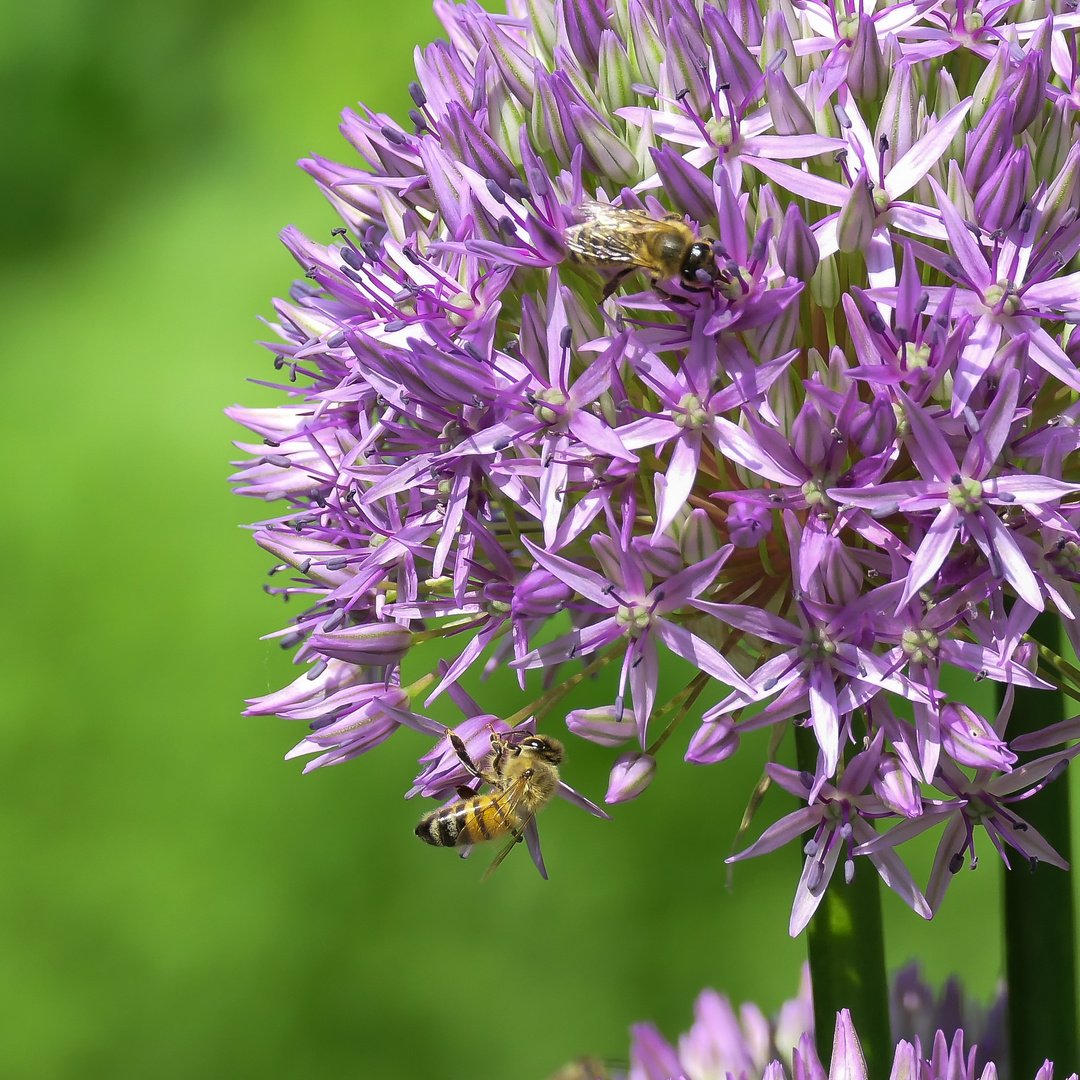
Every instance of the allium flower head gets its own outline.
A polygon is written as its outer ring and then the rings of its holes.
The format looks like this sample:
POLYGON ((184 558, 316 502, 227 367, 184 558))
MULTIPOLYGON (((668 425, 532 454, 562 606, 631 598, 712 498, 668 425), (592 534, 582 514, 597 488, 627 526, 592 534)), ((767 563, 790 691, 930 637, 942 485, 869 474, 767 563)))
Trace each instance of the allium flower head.
MULTIPOLYGON (((304 607, 278 636, 306 671, 287 689, 252 702, 250 712, 304 720, 310 729, 289 756, 316 754, 308 768, 342 763, 410 726, 438 740, 410 791, 448 799, 462 776, 443 729, 424 710, 448 693, 466 716, 456 733, 480 756, 491 735, 543 723, 623 751, 613 766, 610 803, 641 795, 677 722, 698 719, 687 760, 712 764, 736 753, 745 729, 808 727, 819 749, 815 770, 771 772, 807 805, 762 835, 753 852, 813 830, 791 926, 800 928, 840 858, 849 879, 864 855, 919 914, 929 916, 983 826, 1002 853, 1004 804, 1056 776, 1060 753, 1015 769, 1005 710, 989 718, 945 690, 948 667, 1008 685, 1048 688, 1068 673, 1031 665, 1027 632, 1039 611, 1057 611, 1080 644, 1078 469, 1080 158, 1067 147, 1074 122, 1077 15, 1006 25, 1014 8, 907 1, 878 6, 663 0, 511 0, 505 14, 438 2, 446 37, 417 52, 406 125, 365 108, 342 117, 352 162, 302 161, 344 221, 323 243, 286 228, 282 238, 305 274, 276 306, 269 346, 285 402, 278 408, 229 410, 263 442, 246 443, 235 490, 271 504, 254 534, 288 580, 268 589, 304 607), (894 852, 900 839, 936 823, 947 838, 926 898, 894 852), (520 700, 474 703, 460 681, 505 664, 518 674, 520 700), (401 662, 433 637, 453 651, 443 668, 402 686, 401 662), (569 690, 610 663, 618 674, 612 694, 585 682, 591 700, 560 707, 569 690), (666 656, 688 661, 696 674, 680 683, 666 656), (873 819, 901 825, 875 841, 873 819)), ((1061 863, 1030 831, 1019 847, 1026 858, 1061 863)))
MULTIPOLYGON (((783 1005, 771 1021, 754 1003, 745 1003, 736 1011, 726 997, 706 988, 695 1002, 693 1027, 672 1046, 652 1024, 636 1024, 631 1030, 630 1068, 624 1080, 725 1080, 729 1077, 743 1077, 747 1080, 867 1080, 859 1037, 847 1009, 837 1015, 829 1068, 824 1068, 815 1048, 813 1009, 808 968, 804 968, 799 994, 783 1005)), ((890 991, 895 1047, 890 1080, 997 1080, 998 1067, 988 1053, 1000 1054, 1003 1067, 1008 1067, 1001 1038, 1004 998, 1000 996, 989 1013, 965 998, 958 982, 952 979, 937 998, 913 965, 898 972, 890 991)), ((1049 1062, 1034 1080, 1050 1080, 1049 1062)))

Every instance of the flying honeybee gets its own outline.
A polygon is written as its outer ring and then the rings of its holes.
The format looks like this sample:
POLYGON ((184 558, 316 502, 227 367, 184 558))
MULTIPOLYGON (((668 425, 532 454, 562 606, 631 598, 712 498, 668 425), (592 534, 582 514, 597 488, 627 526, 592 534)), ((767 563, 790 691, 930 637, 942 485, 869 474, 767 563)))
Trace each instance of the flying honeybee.
POLYGON ((454 732, 447 732, 450 742, 465 767, 471 774, 489 785, 489 791, 481 795, 459 788, 460 799, 426 814, 416 826, 415 833, 429 845, 449 847, 469 845, 510 835, 512 839, 499 853, 484 875, 485 880, 524 836, 524 831, 536 813, 553 798, 559 783, 558 767, 563 757, 563 747, 557 740, 544 735, 530 735, 513 744, 494 733, 490 736, 492 749, 479 766, 473 763, 462 740, 454 732))
POLYGON ((658 292, 664 293, 658 282, 676 280, 687 290, 702 290, 711 287, 717 276, 718 270, 711 243, 698 238, 682 217, 673 213, 658 219, 642 211, 589 200, 579 205, 574 212, 583 220, 565 231, 565 239, 569 261, 578 265, 617 271, 604 287, 603 298, 607 299, 627 276, 638 270, 645 272, 658 292))

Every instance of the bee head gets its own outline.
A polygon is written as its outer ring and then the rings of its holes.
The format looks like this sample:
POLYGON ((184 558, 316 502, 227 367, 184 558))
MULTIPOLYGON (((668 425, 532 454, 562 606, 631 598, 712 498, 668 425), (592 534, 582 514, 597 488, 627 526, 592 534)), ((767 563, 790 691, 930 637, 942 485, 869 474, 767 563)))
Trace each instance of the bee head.
POLYGON ((717 273, 717 267, 711 243, 698 240, 691 245, 682 264, 680 271, 680 280, 684 287, 691 289, 702 289, 712 287, 717 273))
POLYGON ((521 750, 528 752, 553 765, 558 765, 562 760, 564 752, 563 745, 556 740, 544 735, 531 735, 523 739, 519 745, 521 750))

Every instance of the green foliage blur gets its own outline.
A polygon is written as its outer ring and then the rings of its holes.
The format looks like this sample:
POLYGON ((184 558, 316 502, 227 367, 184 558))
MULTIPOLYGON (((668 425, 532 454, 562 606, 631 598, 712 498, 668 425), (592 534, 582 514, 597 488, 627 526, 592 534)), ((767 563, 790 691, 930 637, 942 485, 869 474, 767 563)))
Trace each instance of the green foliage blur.
MULTIPOLYGON (((243 435, 220 414, 227 403, 272 404, 278 397, 245 379, 273 378, 255 319, 298 273, 276 236, 291 221, 325 241, 335 220, 294 160, 312 151, 345 157, 336 115, 357 99, 404 118, 413 46, 440 33, 426 0, 235 3, 41 0, 4 9, 0 78, 9 102, 0 184, 5 210, 2 255, 2 454, 11 484, 4 508, 0 850, 0 1077, 55 1079, 337 1077, 539 1080, 578 1053, 626 1060, 629 1023, 652 1017, 671 1038, 690 1024, 692 1000, 705 984, 772 1010, 795 991, 805 946, 785 933, 801 857, 795 849, 736 867, 729 887, 725 859, 766 753, 763 741, 710 770, 681 764, 690 725, 669 743, 651 791, 603 823, 559 802, 541 820, 551 881, 543 882, 522 852, 481 886, 486 852, 464 862, 411 836, 422 806, 402 799, 425 743, 406 731, 368 758, 306 777, 280 759, 303 731, 280 720, 241 718, 242 701, 290 680, 289 656, 260 639, 288 617, 259 587, 271 562, 239 527, 274 510, 227 493, 229 441, 243 435)), ((980 873, 959 875, 943 914, 929 926, 888 897, 889 964, 919 955, 933 981, 959 970, 977 996, 989 997, 1000 967, 996 864, 988 845, 980 873)), ((573 741, 565 774, 583 792, 602 800, 610 754, 573 741)), ((505 673, 473 691, 494 711, 517 709, 515 683, 505 673)), ((766 821, 792 807, 774 791, 765 800, 766 821)), ((587 686, 576 704, 602 700, 587 686)), ((437 718, 457 722, 447 703, 437 718)))

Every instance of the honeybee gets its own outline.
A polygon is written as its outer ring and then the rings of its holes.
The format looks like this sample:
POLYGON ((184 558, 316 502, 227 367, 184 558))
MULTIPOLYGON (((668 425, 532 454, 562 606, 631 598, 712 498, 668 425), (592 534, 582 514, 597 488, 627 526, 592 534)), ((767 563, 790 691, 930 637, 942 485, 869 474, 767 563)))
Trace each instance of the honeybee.
POLYGON ((425 814, 414 831, 426 844, 449 847, 469 845, 511 834, 511 840, 499 853, 484 875, 486 880, 524 836, 524 831, 537 812, 554 797, 559 781, 559 766, 564 752, 562 744, 546 735, 530 735, 513 744, 495 733, 491 735, 491 752, 479 766, 473 763, 461 738, 448 730, 447 735, 460 760, 472 775, 489 785, 488 793, 480 794, 460 789, 461 799, 425 814))
POLYGON ((717 278, 718 270, 711 243, 698 238, 680 215, 672 213, 658 219, 643 211, 622 208, 588 199, 577 207, 575 212, 583 221, 566 229, 565 236, 569 262, 579 265, 617 271, 604 287, 602 299, 607 299, 627 276, 638 270, 644 271, 657 291, 667 296, 659 286, 660 281, 676 280, 687 290, 709 289, 717 278))

